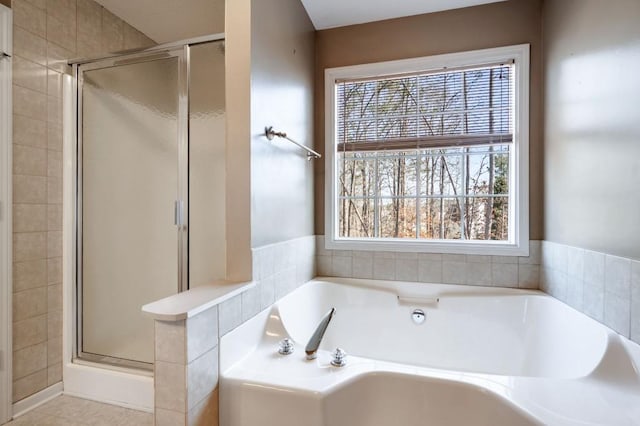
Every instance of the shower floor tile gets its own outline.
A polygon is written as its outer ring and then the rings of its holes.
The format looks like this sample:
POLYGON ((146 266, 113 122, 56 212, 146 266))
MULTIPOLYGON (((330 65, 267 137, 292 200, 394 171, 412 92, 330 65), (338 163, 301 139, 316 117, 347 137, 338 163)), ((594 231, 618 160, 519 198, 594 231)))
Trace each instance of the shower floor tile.
POLYGON ((6 426, 94 426, 153 426, 153 415, 149 413, 138 411, 68 396, 60 396, 16 419, 6 424, 6 426))

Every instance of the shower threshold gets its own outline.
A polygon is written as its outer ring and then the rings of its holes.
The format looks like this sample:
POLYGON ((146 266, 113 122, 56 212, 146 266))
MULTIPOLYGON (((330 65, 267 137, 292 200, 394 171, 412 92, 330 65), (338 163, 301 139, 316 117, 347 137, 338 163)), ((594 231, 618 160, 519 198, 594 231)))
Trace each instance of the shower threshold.
POLYGON ((118 358, 96 354, 87 353, 83 353, 78 357, 74 358, 73 363, 76 364, 108 369, 123 372, 153 377, 153 364, 137 361, 118 358))

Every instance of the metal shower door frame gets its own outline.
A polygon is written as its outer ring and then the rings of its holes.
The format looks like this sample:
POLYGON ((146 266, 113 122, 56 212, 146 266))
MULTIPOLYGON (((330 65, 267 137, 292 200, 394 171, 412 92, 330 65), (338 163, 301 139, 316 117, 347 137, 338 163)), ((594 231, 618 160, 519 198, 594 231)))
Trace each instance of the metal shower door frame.
POLYGON ((12 304, 12 210, 12 104, 12 59, 12 10, 0 3, 0 424, 12 419, 12 383, 13 379, 12 364, 12 304))
POLYGON ((83 184, 82 175, 83 159, 82 155, 83 139, 83 96, 84 72, 133 64, 177 58, 178 62, 178 118, 176 139, 178 146, 177 164, 178 182, 176 197, 175 223, 177 228, 178 262, 177 284, 176 292, 188 290, 188 238, 189 154, 189 43, 176 46, 159 46, 139 52, 89 61, 79 61, 73 64, 73 77, 76 87, 76 146, 75 213, 75 282, 73 286, 75 292, 74 303, 75 321, 73 359, 141 370, 152 370, 153 364, 83 352, 83 327, 82 323, 83 313, 82 297, 83 285, 82 278, 83 274, 82 255, 83 251, 82 217, 82 204, 83 184))

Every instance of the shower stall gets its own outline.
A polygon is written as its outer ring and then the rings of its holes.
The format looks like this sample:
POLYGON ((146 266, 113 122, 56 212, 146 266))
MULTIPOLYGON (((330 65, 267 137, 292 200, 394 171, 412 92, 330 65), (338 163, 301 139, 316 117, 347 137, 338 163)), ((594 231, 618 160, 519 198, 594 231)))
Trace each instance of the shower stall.
POLYGON ((76 127, 75 250, 75 306, 73 359, 78 362, 147 370, 152 370, 154 348, 154 323, 140 311, 142 305, 187 289, 212 282, 225 277, 225 89, 224 42, 221 37, 208 37, 95 60, 82 60, 74 63, 76 127))

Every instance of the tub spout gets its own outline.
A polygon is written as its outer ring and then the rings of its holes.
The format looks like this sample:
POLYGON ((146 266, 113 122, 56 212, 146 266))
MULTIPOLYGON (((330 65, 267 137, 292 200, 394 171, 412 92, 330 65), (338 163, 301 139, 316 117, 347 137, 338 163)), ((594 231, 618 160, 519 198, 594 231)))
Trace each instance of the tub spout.
POLYGON ((335 308, 331 308, 325 315, 321 320, 313 334, 307 344, 305 348, 306 356, 309 361, 317 357, 317 352, 326 330, 335 312, 335 308))

